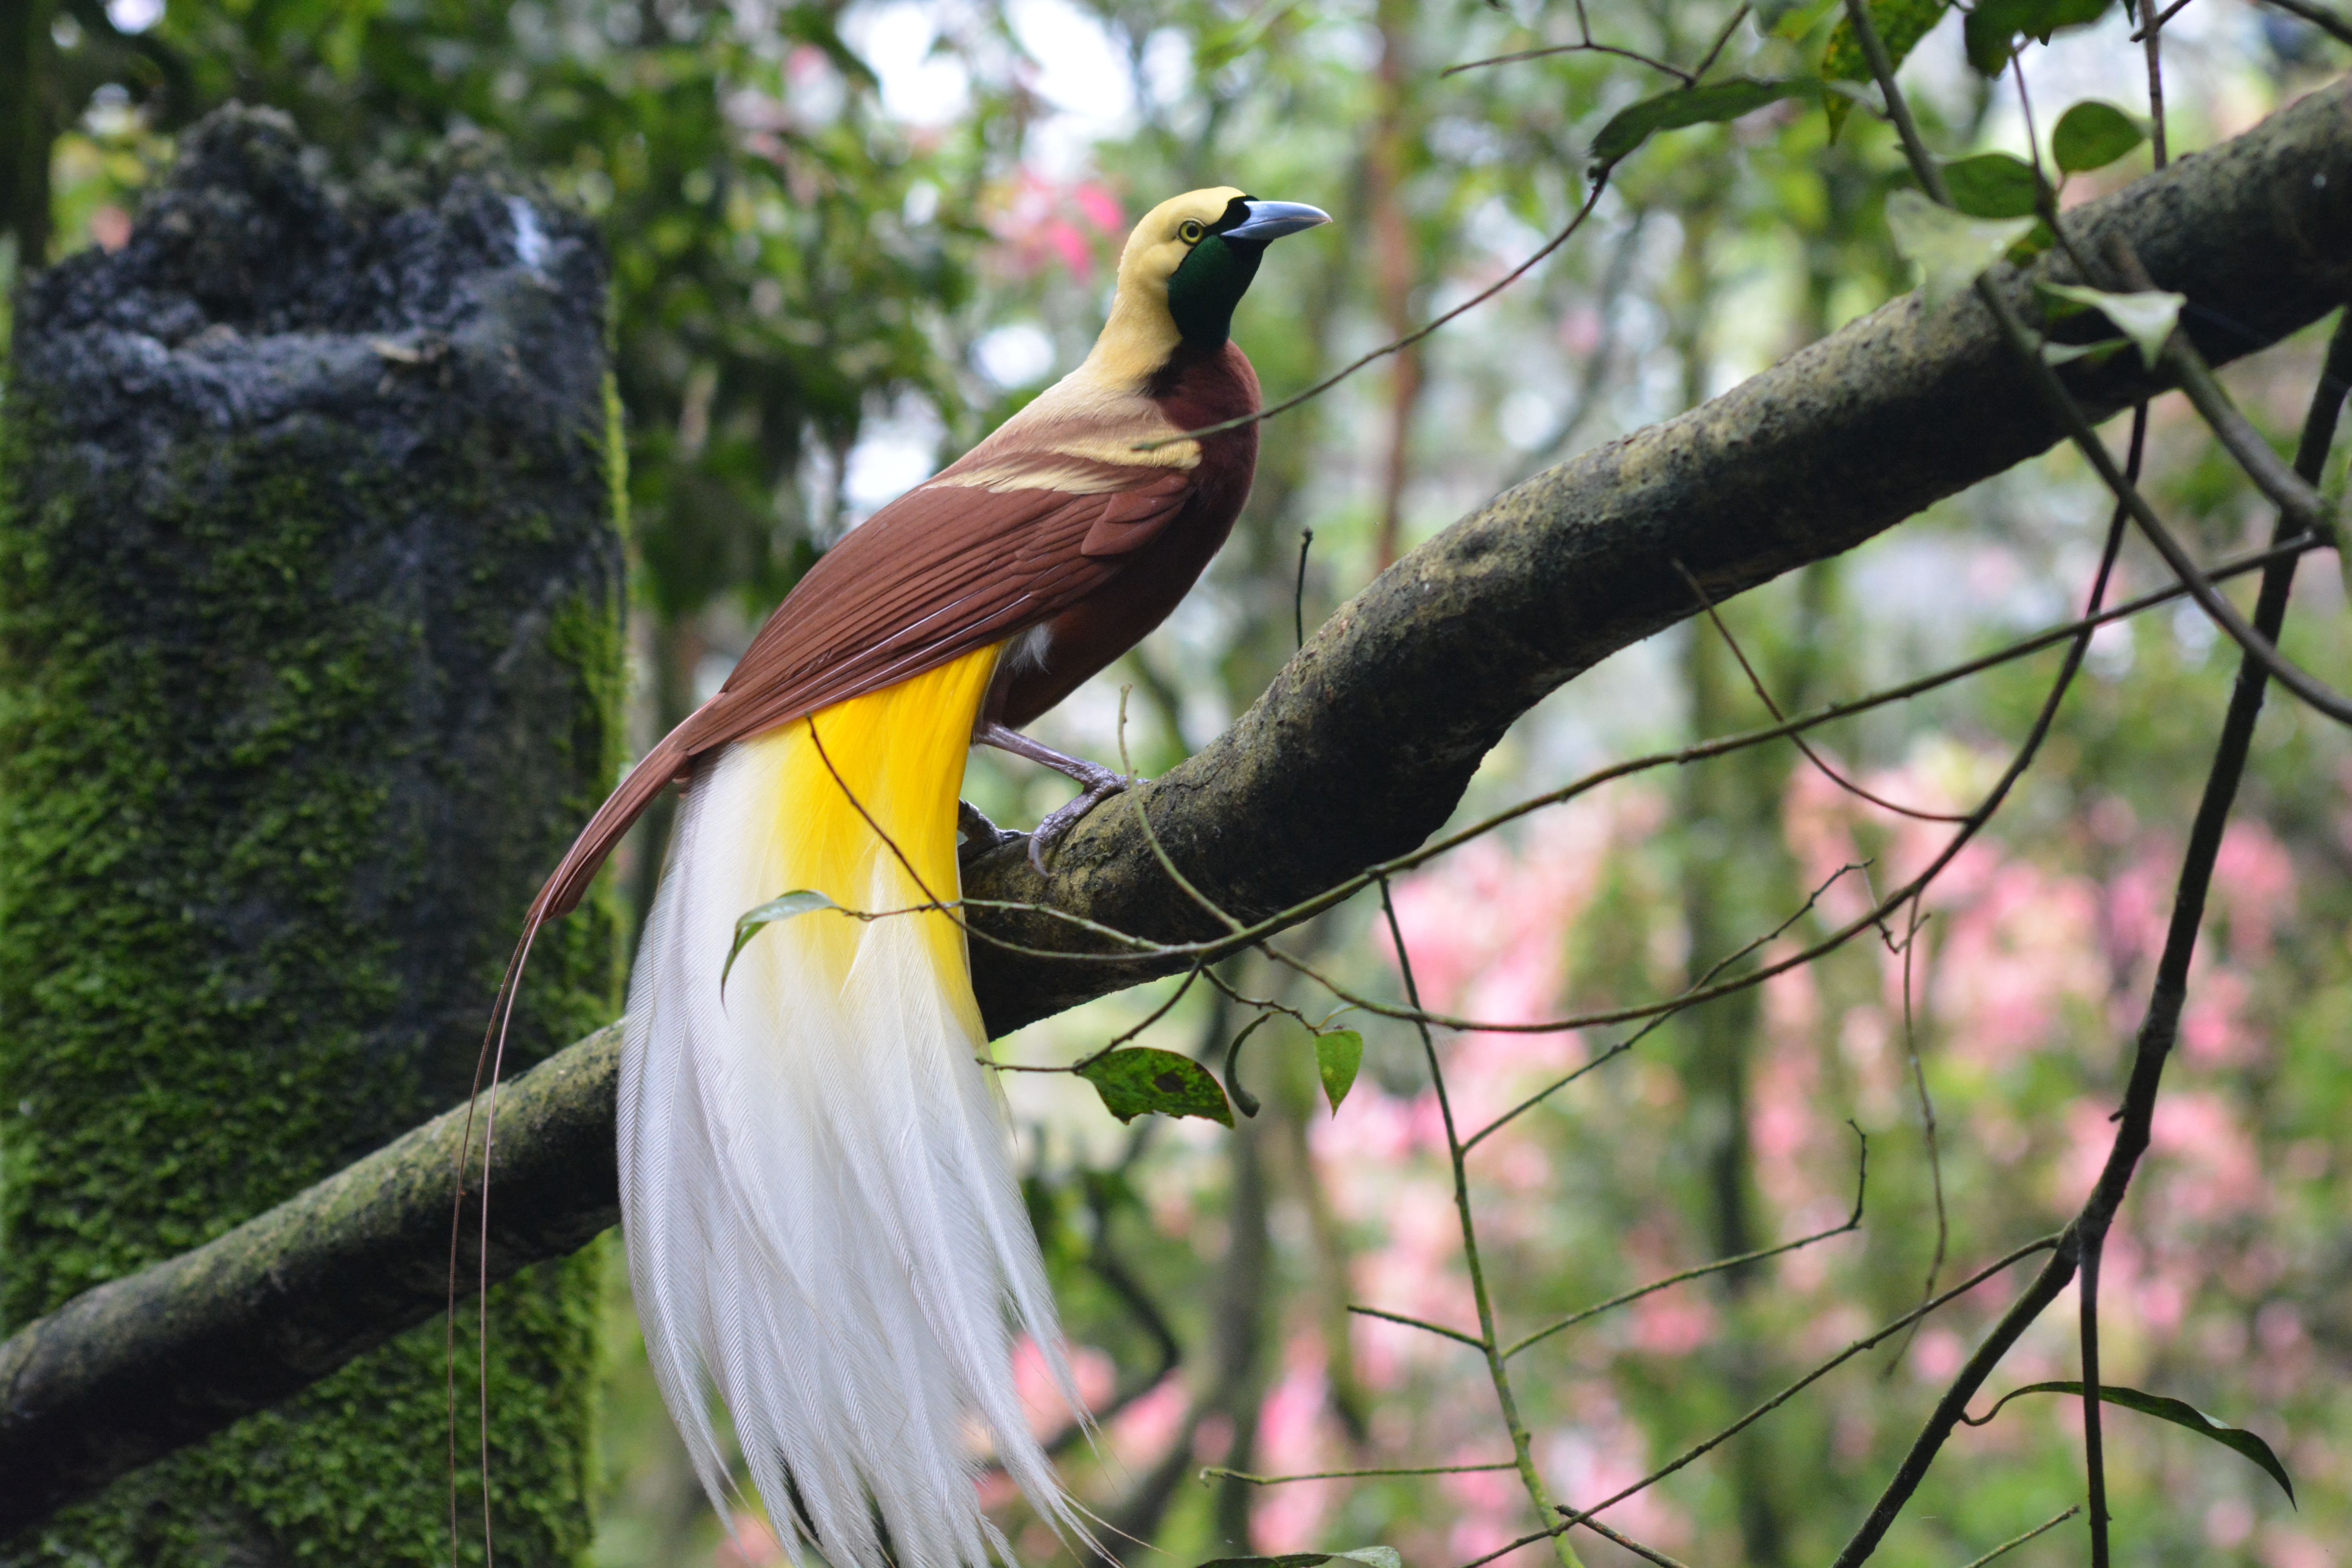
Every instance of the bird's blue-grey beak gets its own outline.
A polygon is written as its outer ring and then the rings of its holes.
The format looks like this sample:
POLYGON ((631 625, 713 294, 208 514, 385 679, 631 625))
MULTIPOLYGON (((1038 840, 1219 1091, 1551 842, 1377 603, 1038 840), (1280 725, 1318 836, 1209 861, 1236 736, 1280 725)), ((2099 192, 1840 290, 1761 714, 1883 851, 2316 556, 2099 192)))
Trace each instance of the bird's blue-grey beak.
POLYGON ((1222 231, 1224 239, 1265 242, 1331 222, 1329 215, 1312 205, 1297 203, 1248 199, 1244 204, 1248 216, 1239 226, 1222 231))

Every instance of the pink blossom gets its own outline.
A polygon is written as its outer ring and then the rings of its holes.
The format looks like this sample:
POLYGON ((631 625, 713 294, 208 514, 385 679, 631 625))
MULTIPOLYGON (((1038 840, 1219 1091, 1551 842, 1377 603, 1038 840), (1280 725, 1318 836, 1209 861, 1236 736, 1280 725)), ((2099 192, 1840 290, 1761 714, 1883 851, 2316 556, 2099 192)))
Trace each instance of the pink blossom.
POLYGON ((1922 1384, 1932 1387, 1947 1386, 1967 1360, 1968 1347, 1958 1332, 1948 1327, 1938 1325, 1923 1328, 1913 1341, 1909 1360, 1914 1377, 1922 1384))
POLYGON ((1668 1357, 1683 1356, 1707 1342, 1716 1327, 1715 1314, 1706 1297, 1682 1289, 1644 1297, 1633 1306, 1635 1342, 1643 1352, 1668 1357))
POLYGON ((2310 1535, 2288 1526, 2273 1525, 2262 1532, 2259 1549, 2261 1558, 2266 1568, 2339 1568, 2339 1560, 2333 1552, 2310 1535))
POLYGON ((1084 182, 1062 184, 1030 170, 1024 169, 1005 186, 994 193, 990 223, 1001 244, 1000 264, 1015 276, 1032 276, 1055 264, 1082 281, 1090 281, 1108 257, 1122 225, 1118 203, 1100 185, 1084 182))
POLYGON ((2231 822, 2225 833, 2214 867, 2213 895, 2228 920, 2230 953, 2239 963, 2256 963, 2269 955, 2276 924, 2293 913, 2296 880, 2293 860, 2285 847, 2263 822, 2242 818, 2231 822))
POLYGON ((767 1568, 788 1562, 788 1557, 766 1521, 751 1513, 739 1511, 730 1521, 730 1538, 719 1545, 713 1561, 717 1568, 767 1568))
MULTIPOLYGON (((1036 1342, 1024 1334, 1015 1346, 1013 1361, 1015 1385, 1033 1432, 1041 1437, 1059 1430, 1072 1415, 1036 1342)), ((1079 1346, 1066 1351, 1081 1400, 1091 1409, 1108 1401, 1116 1384, 1116 1367, 1107 1353, 1096 1347, 1079 1346)))
POLYGON ((1108 1424, 1108 1434, 1113 1449, 1130 1468, 1140 1469, 1160 1459, 1178 1434, 1190 1407, 1190 1398, 1180 1379, 1171 1377, 1130 1405, 1108 1424))
POLYGON ((2271 1200, 2271 1188, 2262 1171, 2252 1139, 2225 1099, 2212 1093, 2181 1090, 2158 1099, 2151 1121, 2151 1151, 2171 1167, 2163 1183, 2166 1211, 2192 1219, 2210 1220, 2266 1209, 2271 1200))
MULTIPOLYGON (((1261 1406, 1257 1434, 1265 1469, 1271 1473, 1300 1473, 1336 1467, 1327 1461, 1336 1458, 1320 1418, 1329 1401, 1320 1342, 1312 1333, 1295 1336, 1286 1350, 1287 1372, 1261 1406)), ((1274 1489, 1255 1512, 1255 1524, 1265 1550, 1276 1553, 1303 1551, 1313 1547, 1323 1524, 1343 1491, 1344 1484, 1337 1481, 1295 1482, 1274 1489)))
POLYGON ((1122 235, 1127 226, 1121 205, 1107 188, 1097 184, 1081 183, 1071 188, 1071 198, 1083 216, 1098 231, 1106 235, 1122 235))
POLYGON ((2209 1543, 2224 1551, 2234 1549, 2245 1542, 2254 1530, 2255 1519, 2251 1506, 2241 1497, 2230 1497, 2218 1500, 2207 1509, 2204 1519, 2204 1533, 2209 1543))

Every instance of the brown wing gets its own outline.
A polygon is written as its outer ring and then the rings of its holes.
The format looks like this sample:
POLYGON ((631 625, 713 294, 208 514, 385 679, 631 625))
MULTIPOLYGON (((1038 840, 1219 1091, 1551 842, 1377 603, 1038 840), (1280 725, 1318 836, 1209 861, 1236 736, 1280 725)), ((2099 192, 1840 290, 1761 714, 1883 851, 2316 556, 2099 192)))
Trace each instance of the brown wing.
POLYGON ((1101 588, 1181 510, 1194 490, 1191 472, 1041 457, 1039 467, 1085 489, 985 489, 949 482, 956 468, 901 497, 855 529, 814 566, 766 623, 721 690, 659 742, 596 813, 534 902, 535 920, 553 919, 573 908, 614 843, 651 801, 705 752, 924 672, 1046 621, 1101 588))

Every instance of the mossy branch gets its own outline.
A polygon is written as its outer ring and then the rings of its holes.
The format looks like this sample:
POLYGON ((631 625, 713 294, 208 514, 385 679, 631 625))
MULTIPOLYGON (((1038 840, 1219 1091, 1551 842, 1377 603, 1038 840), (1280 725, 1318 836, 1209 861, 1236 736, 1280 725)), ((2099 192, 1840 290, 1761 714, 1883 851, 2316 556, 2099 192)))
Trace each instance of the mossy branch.
MULTIPOLYGON (((1223 929, 1161 868, 1162 850, 1214 907, 1251 921, 1274 915, 1421 841, 1445 821, 1483 755, 1528 706, 1606 656, 1701 611, 1691 577, 1713 603, 1854 545, 2062 439, 1976 299, 1928 311, 1916 296, 1895 301, 1702 407, 1537 476, 1416 550, 1327 622, 1231 732, 1139 794, 1150 833, 1131 811, 1097 812, 1063 842, 1050 879, 1035 875, 1018 844, 992 852, 966 874, 974 926, 1026 949, 1072 951, 1089 940, 1067 915, 1167 942, 1215 938, 1223 929)), ((265 1405, 444 1306, 457 1127, 446 1117, 206 1247, 86 1294, 0 1346, 0 1531, 17 1529, 159 1454, 265 1405)), ((2352 86, 2336 85, 2237 139, 2070 215, 2090 254, 2125 239, 2159 285, 2190 297, 2187 323, 2208 361, 2261 351, 2352 298, 2352 86)), ((604 1030, 502 1091, 489 1273, 493 1279, 577 1246, 614 1221, 614 1032, 604 1030)), ((996 1033, 1197 961, 1190 956, 1072 963, 976 942, 975 985, 996 1033)), ((2101 418, 2169 386, 2126 356, 2068 377, 2079 405, 2101 418)), ((2021 303, 2042 276, 2069 279, 2062 259, 2048 258, 1999 283, 2021 303)))
MULTIPOLYGON (((443 1308, 450 1288, 452 1213, 466 1108, 461 1106, 202 1247, 84 1293, 0 1344, 0 1459, 9 1481, 0 1491, 0 1537, 37 1521, 58 1506, 288 1395, 443 1308)), ((488 1268, 493 1281, 584 1245, 619 1218, 613 1119, 621 1030, 613 1025, 500 1088, 488 1268)), ((458 1255, 459 1296, 469 1310, 479 1236, 470 1203, 458 1255)), ((465 1179, 467 1195, 481 1191, 481 1138, 477 1125, 465 1179)))

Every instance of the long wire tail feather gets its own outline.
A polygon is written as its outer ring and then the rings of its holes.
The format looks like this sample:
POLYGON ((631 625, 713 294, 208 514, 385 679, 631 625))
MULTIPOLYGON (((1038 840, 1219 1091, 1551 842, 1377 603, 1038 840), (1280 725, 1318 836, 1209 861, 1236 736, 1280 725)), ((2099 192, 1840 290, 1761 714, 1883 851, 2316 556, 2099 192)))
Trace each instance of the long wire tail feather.
POLYGON ((478 1395, 486 1563, 494 1562, 488 1469, 488 1280, 490 1141, 495 1120, 495 1098, 509 1026, 531 947, 545 918, 541 909, 547 896, 544 889, 527 917, 524 930, 507 963, 494 1000, 469 1092, 454 1169, 451 1228, 445 1321, 449 1528, 453 1562, 457 1551, 457 1408, 456 1370, 457 1287, 467 1176, 476 1110, 480 1106, 486 1073, 492 1102, 486 1114, 477 1284, 478 1373, 478 1395))

